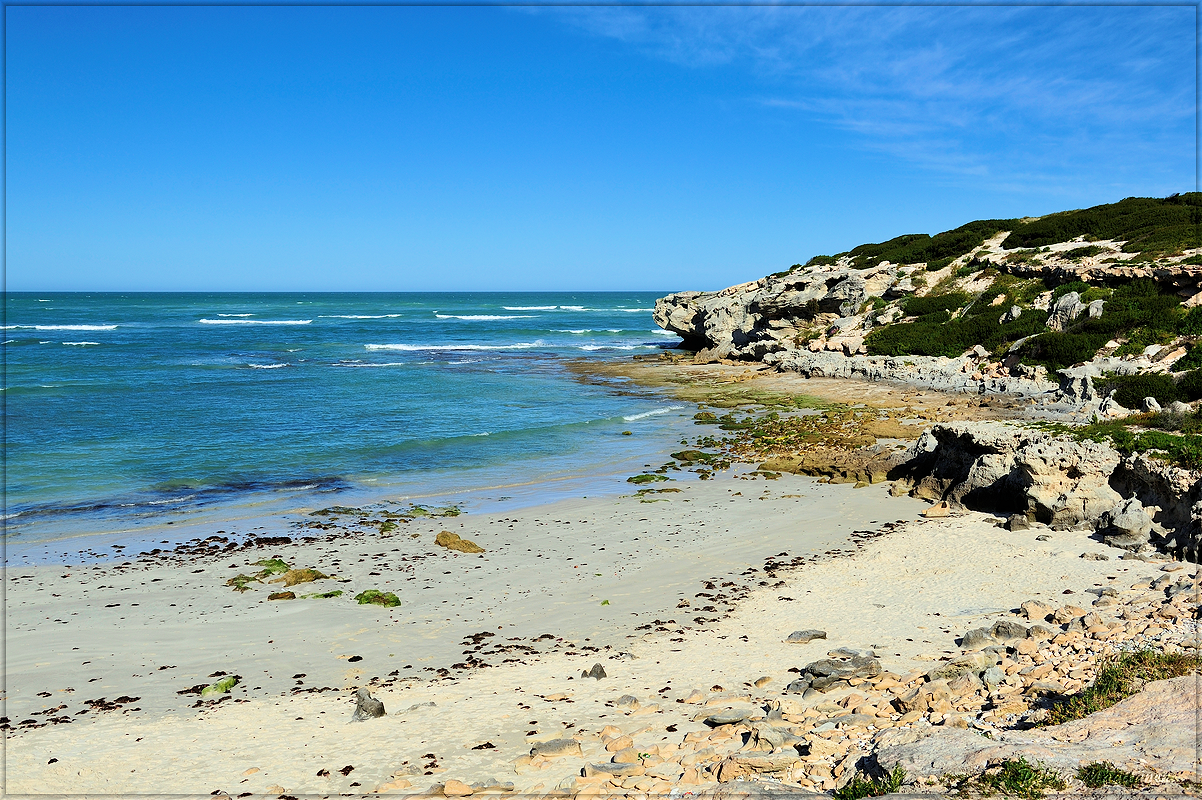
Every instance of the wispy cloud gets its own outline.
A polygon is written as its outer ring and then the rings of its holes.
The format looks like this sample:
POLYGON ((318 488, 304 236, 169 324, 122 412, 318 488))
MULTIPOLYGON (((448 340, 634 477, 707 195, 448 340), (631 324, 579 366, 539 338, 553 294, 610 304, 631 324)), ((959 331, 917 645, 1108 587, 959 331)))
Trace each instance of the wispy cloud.
POLYGON ((748 77, 747 105, 794 115, 846 132, 861 146, 945 175, 988 179, 997 186, 1044 184, 1044 188, 1079 179, 1104 163, 1120 182, 1122 173, 1174 176, 1193 173, 1194 65, 1194 9, 1190 7, 856 7, 572 8, 556 11, 565 23, 587 34, 617 40, 646 56, 699 71, 742 70, 748 77))

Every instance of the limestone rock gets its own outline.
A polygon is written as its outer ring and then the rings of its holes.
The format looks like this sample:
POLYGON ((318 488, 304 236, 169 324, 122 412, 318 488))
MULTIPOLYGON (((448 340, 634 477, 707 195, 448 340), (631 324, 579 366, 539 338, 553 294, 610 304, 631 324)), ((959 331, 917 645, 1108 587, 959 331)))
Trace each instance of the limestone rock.
POLYGON ((534 744, 530 750, 530 756, 541 756, 545 758, 551 758, 582 755, 580 743, 573 739, 555 739, 534 744))
POLYGON ((362 721, 367 719, 381 717, 385 715, 385 709, 382 702, 372 697, 368 689, 364 687, 360 687, 356 693, 356 707, 352 719, 354 721, 362 721))
POLYGON ((1060 297, 1051 307, 1049 316, 1046 322, 1047 327, 1054 331, 1064 331, 1087 307, 1081 303, 1080 293, 1076 292, 1070 292, 1060 297))
POLYGON ((785 640, 786 643, 805 644, 816 639, 827 639, 827 631, 812 629, 806 629, 792 632, 785 640))
POLYGON ((1098 522, 1098 529, 1107 545, 1132 551, 1138 551, 1147 547, 1155 524, 1152 519, 1144 510, 1142 504, 1138 498, 1133 497, 1116 505, 1101 516, 1098 522))

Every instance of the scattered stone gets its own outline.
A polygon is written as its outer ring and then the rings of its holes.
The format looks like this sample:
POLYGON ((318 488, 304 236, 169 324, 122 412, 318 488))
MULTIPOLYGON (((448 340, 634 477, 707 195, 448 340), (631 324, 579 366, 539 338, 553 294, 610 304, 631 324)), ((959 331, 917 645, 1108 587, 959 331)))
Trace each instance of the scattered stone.
POLYGON ((555 739, 534 744, 530 751, 530 756, 541 756, 545 758, 553 758, 571 756, 582 756, 581 744, 573 739, 555 739))
POLYGON ((638 709, 640 702, 637 697, 627 694, 619 697, 614 703, 615 706, 621 708, 638 709))
POLYGON ((296 599, 296 593, 289 591, 279 592, 270 593, 267 598, 269 601, 282 600, 289 600, 296 599))
POLYGON ((607 675, 601 663, 595 663, 590 670, 586 672, 582 671, 581 678, 591 678, 599 680, 608 676, 607 675))
POLYGON ((356 707, 352 717, 352 721, 363 721, 367 719, 381 717, 385 715, 385 709, 382 702, 372 697, 368 689, 364 687, 360 687, 356 693, 356 707))
POLYGON ((461 797, 473 794, 474 790, 472 786, 457 780, 449 779, 443 785, 442 794, 447 797, 461 797))
POLYGON ((786 643, 805 644, 817 639, 827 639, 827 631, 813 629, 797 630, 790 634, 785 641, 786 643))
POLYGON ((1080 558, 1089 561, 1109 561, 1109 556, 1105 554, 1096 552, 1088 552, 1080 554, 1080 558))

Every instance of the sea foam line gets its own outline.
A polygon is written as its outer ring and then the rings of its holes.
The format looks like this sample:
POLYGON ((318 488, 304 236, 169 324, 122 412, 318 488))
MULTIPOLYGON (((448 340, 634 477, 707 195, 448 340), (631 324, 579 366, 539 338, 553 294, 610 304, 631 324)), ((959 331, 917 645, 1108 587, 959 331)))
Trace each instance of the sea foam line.
POLYGON ((543 341, 538 340, 534 342, 517 343, 508 345, 484 345, 462 344, 432 345, 388 344, 367 344, 363 346, 368 350, 429 351, 468 351, 491 350, 508 350, 527 349, 547 346, 543 341))
POLYGON ((554 305, 548 306, 529 306, 517 307, 503 306, 503 310, 516 311, 545 311, 554 310, 558 307, 554 305))
POLYGON ((100 344, 99 342, 85 341, 69 341, 61 343, 64 345, 75 346, 96 346, 100 344))
POLYGON ((249 363, 246 365, 251 368, 260 369, 276 369, 290 366, 292 365, 289 363, 259 364, 249 363))
POLYGON ((623 420, 628 421, 635 421, 641 419, 664 414, 684 408, 684 406, 669 406, 645 412, 639 414, 623 416, 623 420))
POLYGON ((202 324, 223 325, 306 325, 311 323, 312 319, 304 320, 261 320, 239 319, 200 319, 198 322, 202 324))
POLYGON ((484 320, 489 321, 515 319, 533 318, 537 315, 489 315, 485 314, 477 315, 448 315, 435 312, 435 317, 439 319, 479 320, 484 320))
POLYGON ((82 325, 13 325, 1 326, 5 329, 32 329, 41 331, 64 330, 95 331, 116 329, 118 326, 114 324, 110 325, 82 325))
POLYGON ((366 315, 319 315, 319 318, 357 319, 370 319, 393 318, 397 318, 403 316, 398 313, 396 314, 366 315))
POLYGON ((216 316, 223 317, 237 317, 235 318, 248 317, 253 316, 253 313, 220 313, 216 316))

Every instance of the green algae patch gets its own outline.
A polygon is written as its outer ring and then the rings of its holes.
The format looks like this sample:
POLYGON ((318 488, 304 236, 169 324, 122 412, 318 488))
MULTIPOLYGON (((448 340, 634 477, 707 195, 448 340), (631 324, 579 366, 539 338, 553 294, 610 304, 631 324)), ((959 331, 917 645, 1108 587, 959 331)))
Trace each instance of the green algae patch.
POLYGON ((694 449, 674 452, 670 454, 672 458, 683 463, 688 464, 697 462, 708 463, 720 458, 720 454, 714 453, 709 453, 694 449))
POLYGON ((276 574, 280 574, 288 572, 290 568, 288 564, 280 559, 271 558, 254 562, 253 566, 259 566, 264 568, 254 577, 261 579, 276 574))
POLYGON ((671 479, 662 475, 644 473, 627 478, 627 482, 634 484, 643 484, 655 482, 667 481, 671 479))
POLYGON ((268 582, 271 583, 283 583, 285 587, 289 587, 303 583, 330 578, 330 576, 324 574, 317 570, 306 568, 301 569, 289 569, 280 577, 268 582))
POLYGON ((230 692, 234 686, 238 685, 240 681, 239 676, 234 675, 230 675, 219 680, 205 687, 199 692, 202 699, 215 695, 225 694, 230 692))
POLYGON ((383 592, 372 589, 360 593, 353 598, 361 605, 367 604, 378 605, 384 607, 396 607, 401 605, 401 602, 395 593, 389 592, 383 592))
POLYGON ((260 582, 255 577, 243 574, 240 574, 232 578, 228 579, 225 583, 226 586, 230 586, 240 593, 247 591, 251 582, 260 582))

